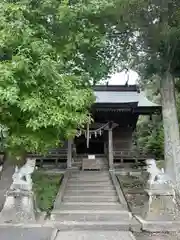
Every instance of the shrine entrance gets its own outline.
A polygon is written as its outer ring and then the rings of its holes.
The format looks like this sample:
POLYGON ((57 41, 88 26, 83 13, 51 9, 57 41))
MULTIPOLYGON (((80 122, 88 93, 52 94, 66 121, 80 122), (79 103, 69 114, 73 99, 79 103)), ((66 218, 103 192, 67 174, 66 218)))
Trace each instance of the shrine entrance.
POLYGON ((82 137, 75 140, 76 149, 76 153, 79 154, 95 154, 93 155, 100 154, 105 154, 105 145, 103 137, 98 137, 96 138, 92 136, 92 137, 89 141, 89 147, 87 147, 87 143, 85 137, 82 137))
POLYGON ((90 125, 89 130, 84 130, 84 132, 81 131, 79 135, 74 139, 74 146, 76 149, 76 154, 79 155, 104 155, 107 153, 106 149, 108 136, 107 131, 109 127, 109 122, 105 123, 106 124, 100 123, 94 122, 94 123, 90 125))

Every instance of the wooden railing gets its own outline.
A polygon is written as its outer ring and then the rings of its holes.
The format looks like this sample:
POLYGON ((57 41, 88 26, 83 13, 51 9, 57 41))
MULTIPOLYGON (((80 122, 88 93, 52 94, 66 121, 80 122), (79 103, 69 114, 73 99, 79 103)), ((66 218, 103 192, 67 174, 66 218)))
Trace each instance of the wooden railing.
POLYGON ((27 154, 28 157, 32 157, 42 159, 40 158, 47 159, 55 159, 60 158, 58 159, 67 158, 67 150, 65 149, 55 149, 50 151, 47 154, 43 155, 42 154, 30 153, 27 154))
POLYGON ((63 164, 64 168, 66 166, 67 156, 67 150, 65 149, 54 149, 45 154, 46 155, 32 153, 28 153, 27 156, 28 157, 36 158, 36 164, 38 167, 49 166, 49 165, 52 166, 58 167, 63 164))
MULTIPOLYGON (((27 156, 28 157, 36 158, 38 167, 39 166, 43 166, 43 164, 49 165, 48 164, 59 166, 63 164, 66 166, 67 158, 67 149, 54 149, 50 151, 49 152, 49 153, 45 155, 38 154, 32 153, 28 153, 27 156)), ((113 153, 113 158, 114 164, 117 163, 129 162, 130 163, 136 162, 143 161, 149 158, 154 158, 154 156, 149 154, 144 154, 143 151, 139 150, 133 150, 124 149, 120 150, 114 150, 113 153)), ((74 163, 78 162, 81 163, 82 158, 86 156, 87 158, 87 154, 77 154, 75 158, 74 156, 74 163)), ((108 160, 108 156, 105 154, 99 154, 98 157, 107 157, 107 161, 108 160)), ((1 153, 1 154, 3 158, 3 153, 1 153)), ((98 155, 96 154, 95 154, 96 156, 98 155)))
POLYGON ((125 150, 117 150, 113 151, 113 155, 115 160, 118 159, 135 159, 144 160, 148 158, 153 158, 155 157, 151 154, 145 154, 142 152, 138 150, 127 150, 123 149, 125 150))

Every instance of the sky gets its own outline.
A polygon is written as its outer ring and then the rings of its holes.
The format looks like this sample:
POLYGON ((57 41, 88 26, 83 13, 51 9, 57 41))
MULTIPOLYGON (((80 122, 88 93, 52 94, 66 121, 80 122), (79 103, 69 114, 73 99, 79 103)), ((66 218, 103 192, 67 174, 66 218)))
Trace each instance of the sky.
POLYGON ((135 71, 131 70, 130 69, 127 75, 126 71, 124 71, 120 73, 116 73, 112 75, 108 82, 109 82, 109 85, 124 85, 126 82, 128 78, 128 74, 129 75, 129 79, 128 83, 129 85, 133 85, 136 84, 137 81, 139 77, 137 73, 135 71))

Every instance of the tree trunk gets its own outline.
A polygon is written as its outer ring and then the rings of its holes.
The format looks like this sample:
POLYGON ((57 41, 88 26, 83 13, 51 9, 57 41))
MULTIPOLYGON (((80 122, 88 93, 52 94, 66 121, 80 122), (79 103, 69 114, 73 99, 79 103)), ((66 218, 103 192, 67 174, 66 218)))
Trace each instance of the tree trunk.
POLYGON ((174 183, 180 183, 180 137, 178 120, 177 115, 176 103, 175 94, 174 79, 172 75, 168 72, 167 71, 161 79, 161 89, 162 111, 163 115, 164 133, 164 142, 165 164, 165 170, 174 183))

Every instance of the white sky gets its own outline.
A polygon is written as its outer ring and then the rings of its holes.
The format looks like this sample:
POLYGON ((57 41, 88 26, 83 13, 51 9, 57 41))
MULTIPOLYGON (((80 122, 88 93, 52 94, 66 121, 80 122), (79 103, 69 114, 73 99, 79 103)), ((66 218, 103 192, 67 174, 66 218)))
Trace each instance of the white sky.
POLYGON ((109 82, 109 85, 124 85, 126 82, 128 78, 128 74, 129 75, 129 79, 128 83, 129 85, 133 85, 136 84, 137 80, 138 80, 139 76, 135 71, 131 70, 129 70, 127 74, 126 71, 122 71, 121 73, 116 73, 112 75, 108 82, 109 82))

